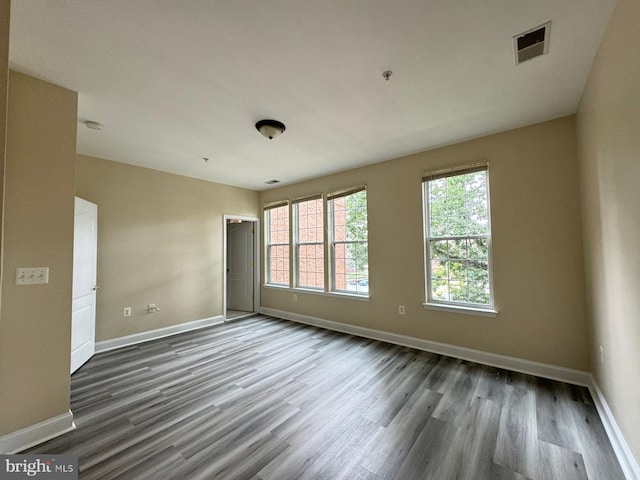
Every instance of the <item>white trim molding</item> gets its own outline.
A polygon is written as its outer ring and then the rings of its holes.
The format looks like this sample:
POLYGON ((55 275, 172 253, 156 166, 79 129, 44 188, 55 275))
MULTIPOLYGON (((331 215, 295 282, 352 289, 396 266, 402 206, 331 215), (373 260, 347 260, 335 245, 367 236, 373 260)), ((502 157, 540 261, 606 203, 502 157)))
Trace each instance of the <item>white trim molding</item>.
POLYGON ((226 318, 222 315, 217 316, 162 328, 116 338, 102 341, 95 343, 95 353, 99 353, 108 351, 123 347, 158 339, 190 331, 224 323, 226 318))
POLYGON ((496 318, 498 311, 494 309, 476 308, 468 306, 462 306, 450 304, 442 304, 430 302, 427 302, 422 304, 425 309, 435 310, 456 313, 479 316, 492 317, 496 318))
POLYGON ((22 451, 68 432, 73 431, 76 427, 73 421, 73 415, 71 411, 68 412, 0 437, 0 454, 14 454, 22 451))
POLYGON ((328 291, 297 287, 290 287, 285 285, 269 284, 262 284, 263 288, 289 292, 293 294, 301 293, 302 294, 307 294, 325 296, 337 298, 342 298, 350 300, 362 301, 369 302, 371 297, 367 294, 356 294, 339 291, 328 291))
POLYGON ((550 379, 588 387, 591 383, 591 377, 588 372, 512 357, 467 348, 368 328, 346 324, 304 315, 263 307, 261 313, 301 323, 307 324, 354 335, 418 349, 500 368, 550 379))
POLYGON ((626 480, 640 480, 640 467, 617 424, 614 416, 607 403, 603 393, 599 387, 594 377, 591 375, 591 382, 589 389, 597 410, 613 449, 616 455, 625 476, 626 480))
POLYGON ((608 437, 627 480, 640 480, 640 468, 623 436, 607 403, 593 376, 588 372, 507 356, 422 339, 328 320, 265 307, 261 307, 261 313, 268 315, 344 333, 386 342, 496 367, 577 385, 588 387, 608 437))

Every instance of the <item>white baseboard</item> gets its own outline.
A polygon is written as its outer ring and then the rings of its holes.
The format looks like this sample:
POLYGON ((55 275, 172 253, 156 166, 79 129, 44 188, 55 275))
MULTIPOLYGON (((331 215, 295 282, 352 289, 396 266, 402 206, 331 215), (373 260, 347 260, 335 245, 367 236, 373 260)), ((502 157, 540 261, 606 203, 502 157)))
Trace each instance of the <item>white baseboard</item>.
POLYGON ((158 339, 194 330, 224 323, 225 318, 222 314, 217 316, 162 328, 125 336, 98 342, 95 345, 95 353, 104 352, 123 347, 158 339))
POLYGON ((509 370, 583 386, 591 386, 591 377, 588 372, 507 356, 492 353, 398 334, 341 323, 309 316, 263 307, 261 313, 294 321, 354 335, 418 349, 509 370))
POLYGON ((606 432, 616 455, 627 480, 640 480, 640 468, 629 447, 621 431, 618 426, 614 416, 607 403, 603 393, 600 389, 594 377, 591 375, 591 385, 589 386, 590 392, 606 432))
POLYGON ((71 411, 33 425, 0 437, 0 454, 15 454, 75 429, 76 427, 73 421, 73 415, 71 411))

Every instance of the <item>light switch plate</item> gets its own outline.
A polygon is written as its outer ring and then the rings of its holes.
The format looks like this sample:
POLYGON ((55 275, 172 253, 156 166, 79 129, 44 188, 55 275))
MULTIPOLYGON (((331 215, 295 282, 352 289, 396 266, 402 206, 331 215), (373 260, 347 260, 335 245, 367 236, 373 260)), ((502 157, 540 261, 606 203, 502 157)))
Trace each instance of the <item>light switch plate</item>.
POLYGON ((31 268, 18 268, 16 271, 16 285, 26 285, 43 284, 47 284, 49 280, 49 267, 33 267, 31 268))

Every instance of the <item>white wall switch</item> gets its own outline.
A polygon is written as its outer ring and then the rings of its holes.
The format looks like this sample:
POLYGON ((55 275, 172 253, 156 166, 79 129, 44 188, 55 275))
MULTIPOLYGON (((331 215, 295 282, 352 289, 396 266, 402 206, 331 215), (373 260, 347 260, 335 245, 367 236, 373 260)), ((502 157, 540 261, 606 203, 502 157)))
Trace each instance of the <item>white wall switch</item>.
POLYGON ((26 285, 43 284, 47 284, 49 280, 49 267, 33 267, 31 268, 18 268, 16 271, 16 285, 26 285))

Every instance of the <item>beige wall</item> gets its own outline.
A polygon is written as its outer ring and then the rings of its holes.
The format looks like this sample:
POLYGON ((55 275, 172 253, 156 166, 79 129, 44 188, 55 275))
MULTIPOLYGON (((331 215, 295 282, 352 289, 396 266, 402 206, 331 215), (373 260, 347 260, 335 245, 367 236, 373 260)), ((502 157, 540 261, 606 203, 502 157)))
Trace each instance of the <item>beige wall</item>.
POLYGON ((98 205, 98 282, 96 340, 101 341, 223 314, 223 214, 230 214, 257 217, 259 209, 257 192, 95 158, 78 155, 76 167, 76 195, 98 205), (153 314, 146 313, 149 303, 155 303, 161 311, 153 314), (133 317, 123 317, 123 307, 133 307, 133 317))
POLYGON ((640 3, 636 0, 619 0, 591 73, 578 113, 578 145, 581 170, 587 288, 591 326, 591 368, 636 458, 640 460, 640 297, 637 292, 640 282, 640 31, 640 3), (599 347, 604 347, 604 364, 600 360, 599 347))
POLYGON ((305 182, 262 192, 262 203, 362 184, 368 185, 370 302, 296 292, 299 302, 292 302, 292 292, 262 287, 262 306, 387 331, 571 368, 588 369, 588 348, 585 308, 578 175, 575 145, 575 117, 568 117, 305 182), (421 188, 421 173, 434 169, 479 161, 489 161, 492 215, 495 301, 499 314, 493 318, 426 310, 421 305, 425 299, 421 188), (406 316, 397 315, 398 304, 406 305, 406 316))
POLYGON ((2 289, 0 336, 0 434, 5 434, 67 412, 69 408, 69 387, 74 192, 74 168, 76 143, 77 99, 76 93, 16 72, 11 72, 9 86, 8 125, 4 214, 4 263, 5 279, 2 289), (46 285, 16 286, 13 280, 16 268, 46 266, 50 268, 50 282, 46 285))
POLYGON ((4 196, 4 178, 6 147, 6 130, 9 68, 9 48, 10 0, 0 0, 0 306, 1 304, 2 266, 2 239, 3 211, 2 207, 4 196))

